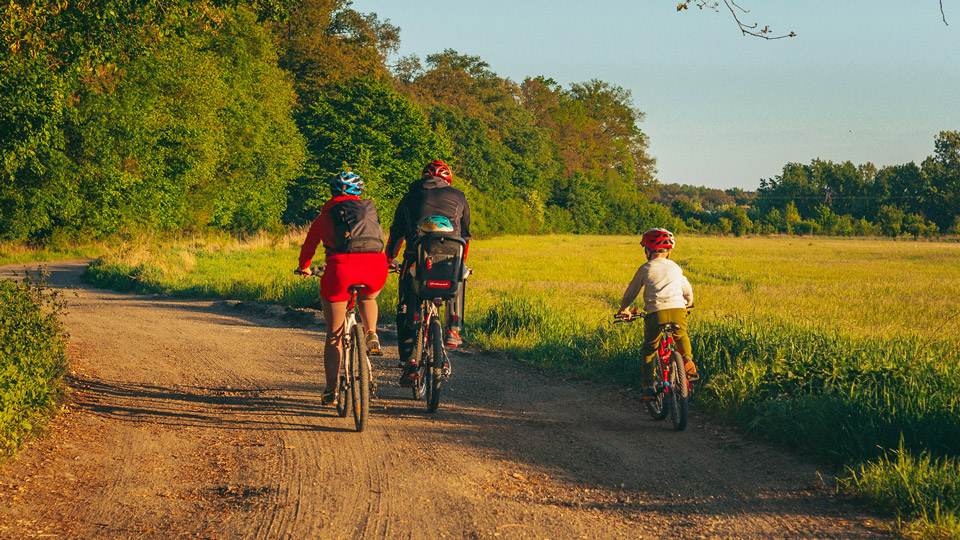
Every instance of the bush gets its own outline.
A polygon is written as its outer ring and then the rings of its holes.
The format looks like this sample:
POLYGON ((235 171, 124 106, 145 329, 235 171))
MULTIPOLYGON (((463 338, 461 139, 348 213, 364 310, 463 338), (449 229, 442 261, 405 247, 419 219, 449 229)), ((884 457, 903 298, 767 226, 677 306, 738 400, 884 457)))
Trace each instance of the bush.
POLYGON ((41 282, 32 283, 28 277, 22 281, 6 280, 0 281, 0 380, 0 454, 12 454, 30 433, 38 428, 52 412, 56 402, 63 390, 62 380, 66 365, 63 327, 59 318, 65 308, 59 292, 50 292, 41 282))

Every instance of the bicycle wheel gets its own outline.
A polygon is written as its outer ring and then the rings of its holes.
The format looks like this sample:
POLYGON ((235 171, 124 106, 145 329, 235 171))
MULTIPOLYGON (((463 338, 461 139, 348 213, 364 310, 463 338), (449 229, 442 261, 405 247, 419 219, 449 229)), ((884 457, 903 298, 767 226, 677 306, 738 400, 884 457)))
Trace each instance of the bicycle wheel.
MULTIPOLYGON (((338 415, 342 418, 347 416, 350 401, 348 379, 349 358, 350 354, 344 354, 341 362, 338 386, 338 392, 336 404, 336 408, 338 415)), ((350 348, 349 338, 345 339, 344 348, 345 352, 350 348)))
POLYGON ((670 407, 670 415, 674 428, 678 431, 684 430, 687 424, 688 411, 689 389, 686 373, 682 356, 677 352, 673 352, 670 359, 669 373, 670 377, 670 389, 669 393, 670 407))
MULTIPOLYGON (((670 414, 670 404, 669 400, 665 399, 665 395, 661 390, 653 400, 646 403, 647 410, 651 417, 656 421, 662 421, 670 414)), ((665 380, 663 372, 663 363, 659 356, 653 359, 654 367, 654 380, 656 385, 660 386, 665 380)))
POLYGON ((362 325, 354 324, 351 329, 350 368, 350 376, 349 376, 353 415, 355 421, 356 431, 361 432, 365 427, 369 412, 370 390, 370 373, 365 344, 362 332, 362 325))
POLYGON ((418 400, 423 399, 425 392, 424 379, 424 375, 426 363, 427 350, 424 344, 425 337, 423 331, 423 324, 419 324, 416 337, 415 346, 412 357, 417 359, 419 368, 418 376, 413 387, 413 399, 418 400))
POLYGON ((442 327, 439 318, 435 316, 431 318, 429 326, 429 349, 431 352, 429 362, 425 371, 426 377, 424 383, 426 396, 427 411, 431 413, 436 411, 439 405, 439 391, 442 366, 443 366, 444 350, 442 336, 442 327))

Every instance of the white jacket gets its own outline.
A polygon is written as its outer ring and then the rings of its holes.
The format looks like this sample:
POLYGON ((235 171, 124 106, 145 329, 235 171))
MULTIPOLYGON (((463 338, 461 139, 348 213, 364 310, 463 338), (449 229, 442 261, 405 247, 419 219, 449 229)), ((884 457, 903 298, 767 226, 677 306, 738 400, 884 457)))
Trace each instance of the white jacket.
POLYGON ((691 285, 676 263, 666 258, 654 258, 641 266, 636 273, 627 288, 621 301, 621 309, 625 309, 631 305, 643 288, 644 312, 651 313, 667 309, 684 309, 693 304, 694 297, 691 285))

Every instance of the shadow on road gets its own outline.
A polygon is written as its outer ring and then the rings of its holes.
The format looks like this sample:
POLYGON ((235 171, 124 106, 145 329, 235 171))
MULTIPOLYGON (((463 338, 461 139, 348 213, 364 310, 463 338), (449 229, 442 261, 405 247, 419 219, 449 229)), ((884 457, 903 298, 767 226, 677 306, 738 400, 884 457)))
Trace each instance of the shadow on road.
POLYGON ((314 388, 297 387, 240 389, 236 388, 214 388, 194 386, 158 386, 69 377, 67 382, 74 390, 74 403, 77 408, 99 415, 136 423, 153 423, 171 426, 192 426, 234 430, 274 430, 343 432, 351 429, 332 427, 306 420, 336 417, 334 407, 320 407, 319 392, 314 388), (307 396, 295 398, 289 396, 293 393, 307 396))

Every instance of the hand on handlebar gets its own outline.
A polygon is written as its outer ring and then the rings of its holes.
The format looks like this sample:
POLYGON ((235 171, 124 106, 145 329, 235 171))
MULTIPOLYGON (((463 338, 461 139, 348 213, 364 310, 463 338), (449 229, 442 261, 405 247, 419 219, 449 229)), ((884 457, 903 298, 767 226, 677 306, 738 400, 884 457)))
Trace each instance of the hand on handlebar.
POLYGON ((295 269, 294 273, 302 277, 318 277, 323 274, 324 266, 315 266, 302 269, 295 269))
POLYGON ((392 272, 399 272, 400 267, 400 263, 397 259, 393 258, 391 258, 387 261, 388 265, 388 269, 392 272))
POLYGON ((642 313, 637 309, 629 310, 625 308, 618 311, 614 316, 614 318, 620 321, 629 321, 636 317, 642 316, 642 313))

